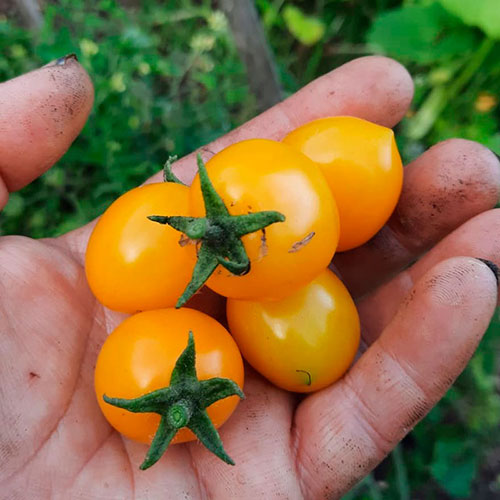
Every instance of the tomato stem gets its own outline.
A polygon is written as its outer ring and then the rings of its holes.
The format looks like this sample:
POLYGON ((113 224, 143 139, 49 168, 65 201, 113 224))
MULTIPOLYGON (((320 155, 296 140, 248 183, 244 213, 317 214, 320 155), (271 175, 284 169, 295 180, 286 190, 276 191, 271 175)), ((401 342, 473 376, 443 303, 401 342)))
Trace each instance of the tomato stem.
POLYGON ((219 400, 236 395, 244 400, 244 394, 237 384, 233 380, 217 377, 206 380, 198 380, 195 365, 195 346, 193 334, 190 330, 187 346, 178 358, 172 373, 169 386, 149 393, 134 399, 113 398, 103 395, 104 402, 135 413, 156 413, 161 415, 160 423, 144 461, 139 468, 144 470, 152 466, 160 459, 179 429, 186 427, 191 430, 208 449, 221 459, 230 465, 234 465, 234 461, 226 453, 219 435, 206 411, 207 407, 219 400))
POLYGON ((164 182, 168 182, 175 183, 183 185, 186 185, 173 173, 172 164, 179 158, 175 155, 173 156, 169 156, 163 167, 163 178, 164 182))
POLYGON ((168 409, 166 417, 169 424, 174 428, 179 429, 186 426, 188 424, 189 420, 192 415, 193 411, 192 404, 191 406, 188 402, 183 400, 173 405, 168 409))
POLYGON ((250 262, 241 239, 244 235, 261 230, 272 224, 285 221, 285 215, 275 211, 264 211, 234 216, 230 214, 222 199, 216 191, 209 177, 204 163, 199 153, 197 159, 198 169, 202 194, 205 206, 206 217, 169 216, 153 215, 148 217, 151 221, 168 225, 185 234, 189 239, 201 241, 197 260, 191 280, 176 304, 176 308, 182 307, 205 283, 219 264, 236 276, 242 276, 250 271, 250 262))

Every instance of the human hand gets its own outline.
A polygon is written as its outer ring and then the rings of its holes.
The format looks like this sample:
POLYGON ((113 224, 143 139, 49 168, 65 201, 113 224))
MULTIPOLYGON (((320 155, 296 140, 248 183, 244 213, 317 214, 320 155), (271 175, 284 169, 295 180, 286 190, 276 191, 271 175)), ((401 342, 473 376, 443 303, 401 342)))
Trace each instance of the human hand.
MULTIPOLYGON (((335 256, 334 265, 358 301, 367 350, 339 383, 303 399, 274 387, 250 369, 246 370, 245 399, 220 431, 225 447, 237 466, 227 466, 197 443, 172 446, 155 466, 143 472, 138 469, 147 447, 128 441, 112 430, 100 413, 93 390, 93 371, 97 354, 106 336, 125 316, 103 309, 89 292, 83 269, 83 257, 91 225, 56 239, 36 240, 15 236, 0 237, 0 422, 0 488, 5 498, 123 499, 128 498, 288 498, 337 498, 371 470, 436 403, 464 367, 486 329, 497 302, 497 281, 489 267, 472 256, 500 262, 500 212, 493 210, 500 190, 500 169, 496 156, 480 145, 465 140, 450 140, 435 146, 406 168, 403 195, 391 220, 375 238, 361 248, 335 256)), ((89 78, 71 57, 0 85, 0 209, 5 203, 9 192, 21 188, 52 165, 67 148, 86 121, 94 96, 89 78)), ((285 101, 200 151, 205 158, 234 142, 255 136, 279 139, 296 126, 322 116, 350 114, 392 127, 405 115, 413 93, 411 78, 399 64, 379 56, 357 59, 320 78, 285 101)), ((176 175, 189 182, 196 171, 192 154, 175 164, 176 175)))

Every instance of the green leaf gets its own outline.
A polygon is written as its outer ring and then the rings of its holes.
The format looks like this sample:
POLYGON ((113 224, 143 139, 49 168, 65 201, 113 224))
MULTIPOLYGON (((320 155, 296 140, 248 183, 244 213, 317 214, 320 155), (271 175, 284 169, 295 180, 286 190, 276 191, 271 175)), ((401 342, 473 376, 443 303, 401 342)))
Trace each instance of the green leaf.
POLYGON ((472 482, 476 474, 478 463, 478 458, 465 444, 462 439, 438 441, 434 448, 433 462, 431 466, 431 472, 433 476, 439 483, 451 496, 459 498, 470 498, 472 482))
POLYGON ((439 0, 442 6, 452 14, 456 16, 463 21, 467 25, 479 27, 491 38, 500 39, 500 5, 498 0, 439 0))
POLYGON ((498 155, 500 156, 500 133, 497 133, 488 139, 486 143, 487 146, 498 155))
POLYGON ((423 64, 427 64, 439 61, 449 60, 473 50, 477 41, 473 32, 457 24, 455 19, 451 16, 438 4, 434 2, 428 5, 418 5, 408 6, 385 12, 377 17, 368 33, 367 41, 377 52, 381 52, 397 58, 423 64))
POLYGON ((303 44, 308 46, 316 44, 323 36, 325 32, 325 24, 318 18, 305 15, 298 7, 292 6, 286 6, 283 11, 283 16, 286 26, 293 36, 303 44))
POLYGON ((7 217, 20 217, 25 210, 25 203, 23 199, 21 194, 17 193, 12 193, 9 198, 7 205, 4 207, 3 214, 7 217))

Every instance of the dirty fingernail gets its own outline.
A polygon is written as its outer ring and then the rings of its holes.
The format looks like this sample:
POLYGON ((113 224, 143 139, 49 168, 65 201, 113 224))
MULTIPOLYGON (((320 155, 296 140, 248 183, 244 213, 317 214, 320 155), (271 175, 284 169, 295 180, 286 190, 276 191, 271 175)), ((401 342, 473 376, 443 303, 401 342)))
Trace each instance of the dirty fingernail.
POLYGON ((77 55, 75 53, 71 53, 52 61, 42 67, 60 66, 64 66, 70 61, 78 61, 77 55))
POLYGON ((496 279, 498 285, 499 282, 500 276, 500 270, 498 266, 493 262, 489 260, 481 258, 476 259, 482 262, 487 266, 488 266, 493 273, 496 279))

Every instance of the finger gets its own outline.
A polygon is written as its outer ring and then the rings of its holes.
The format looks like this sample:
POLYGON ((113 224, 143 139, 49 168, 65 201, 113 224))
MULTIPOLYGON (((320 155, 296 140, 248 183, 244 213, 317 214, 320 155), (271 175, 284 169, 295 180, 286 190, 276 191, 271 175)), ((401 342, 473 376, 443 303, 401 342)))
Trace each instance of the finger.
POLYGON ((297 464, 304 490, 309 492, 309 498, 336 498, 369 472, 430 409, 443 395, 464 367, 476 347, 494 312, 497 299, 497 281, 490 269, 483 262, 470 258, 454 258, 441 263, 426 274, 417 284, 410 298, 384 332, 339 383, 312 396, 302 403, 296 415, 297 464))
POLYGON ((475 215, 495 207, 500 195, 500 163, 491 151, 477 143, 460 139, 453 139, 441 143, 433 147, 405 168, 403 192, 393 215, 387 224, 373 239, 363 246, 352 251, 336 255, 334 262, 344 281, 354 296, 360 296, 386 280, 437 243, 445 236, 475 215))
MULTIPOLYGON (((348 114, 363 118, 388 126, 394 126, 406 113, 413 95, 413 83, 406 69, 394 60, 378 56, 371 56, 354 60, 317 79, 286 100, 263 113, 233 131, 201 149, 202 155, 208 157, 233 143, 249 138, 266 138, 279 140, 294 128, 316 118, 334 115, 348 114)), ((85 248, 93 226, 89 225, 63 236, 63 241, 78 259, 82 260, 85 248)), ((176 175, 184 182, 189 184, 195 175, 196 165, 195 152, 177 161, 173 166, 176 175)), ((147 181, 152 182, 161 181, 161 172, 147 181)))
POLYGON ((86 72, 73 56, 67 56, 41 68, 6 82, 0 83, 0 209, 4 205, 10 192, 20 189, 44 172, 62 156, 83 127, 90 111, 93 101, 93 86, 86 72))
POLYGON ((369 344, 375 341, 388 323, 392 320, 401 304, 412 288, 414 283, 420 279, 431 268, 440 262, 451 257, 467 255, 483 258, 500 265, 500 209, 495 209, 478 215, 460 227, 443 240, 415 264, 366 297, 357 304, 363 327, 363 339, 369 344))
MULTIPOLYGON (((300 125, 321 117, 347 114, 366 119, 390 127, 398 123, 407 111, 413 96, 413 83, 406 69, 394 60, 378 56, 370 56, 353 60, 317 79, 287 99, 219 139, 201 149, 202 155, 209 157, 232 144, 249 138, 264 138, 280 140, 289 132, 300 125)), ((190 183, 196 173, 195 152, 174 164, 173 168, 176 174, 186 183, 190 183)))

